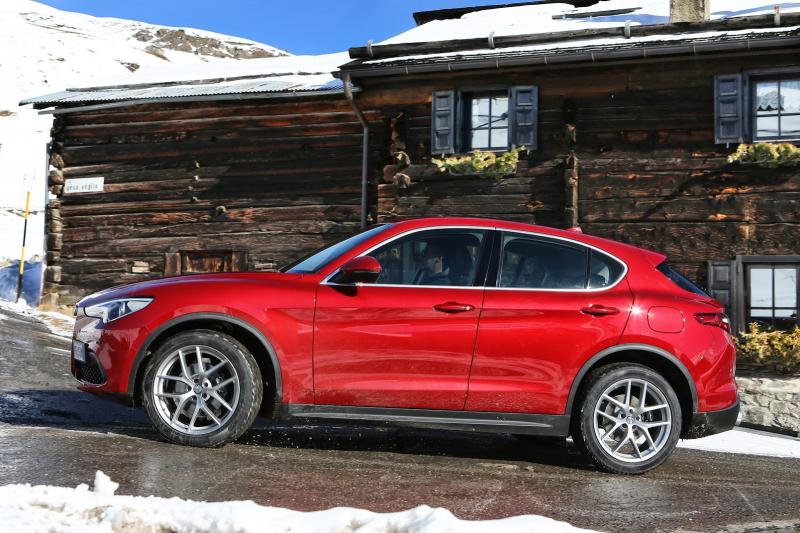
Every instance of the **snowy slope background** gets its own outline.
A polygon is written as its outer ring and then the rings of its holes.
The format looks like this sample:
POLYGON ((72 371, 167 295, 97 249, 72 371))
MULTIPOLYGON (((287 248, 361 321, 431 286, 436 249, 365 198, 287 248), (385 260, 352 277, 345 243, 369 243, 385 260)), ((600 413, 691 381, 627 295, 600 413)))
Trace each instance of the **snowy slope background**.
MULTIPOLYGON (((31 216, 28 229, 27 259, 34 260, 41 257, 43 249, 47 164, 45 152, 52 120, 52 115, 41 115, 29 107, 19 107, 18 103, 25 98, 56 92, 69 87, 86 87, 111 77, 122 81, 148 75, 149 71, 193 67, 199 72, 203 66, 213 68, 232 63, 264 62, 264 58, 290 55, 273 47, 244 39, 199 30, 172 28, 121 19, 101 18, 61 11, 30 0, 1 0, 0 5, 0 191, 0 268, 19 259, 26 191, 31 190, 31 216)), ((3 284, 6 276, 0 276, 0 297, 4 297, 3 284)))

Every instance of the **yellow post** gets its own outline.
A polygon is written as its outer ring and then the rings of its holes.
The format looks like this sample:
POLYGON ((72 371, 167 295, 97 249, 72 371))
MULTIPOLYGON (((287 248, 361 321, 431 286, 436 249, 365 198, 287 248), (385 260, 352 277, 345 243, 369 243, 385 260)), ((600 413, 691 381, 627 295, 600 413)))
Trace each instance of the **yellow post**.
POLYGON ((30 191, 28 191, 26 197, 23 235, 20 260, 19 269, 16 300, 18 301, 21 296, 23 277, 24 273, 25 255, 27 228, 29 213, 30 195, 30 191))

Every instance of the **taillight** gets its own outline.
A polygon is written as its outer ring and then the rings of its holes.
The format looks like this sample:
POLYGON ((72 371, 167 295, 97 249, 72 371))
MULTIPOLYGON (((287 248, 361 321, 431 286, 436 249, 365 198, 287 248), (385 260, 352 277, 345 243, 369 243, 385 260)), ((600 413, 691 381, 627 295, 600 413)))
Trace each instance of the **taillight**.
POLYGON ((728 332, 730 332, 730 322, 727 316, 722 313, 699 313, 695 315, 696 320, 702 324, 706 325, 719 327, 728 332))

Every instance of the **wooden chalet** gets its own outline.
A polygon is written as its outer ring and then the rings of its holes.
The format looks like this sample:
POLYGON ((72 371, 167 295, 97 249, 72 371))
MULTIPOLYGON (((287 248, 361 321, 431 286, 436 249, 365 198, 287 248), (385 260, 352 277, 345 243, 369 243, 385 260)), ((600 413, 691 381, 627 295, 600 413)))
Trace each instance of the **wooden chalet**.
POLYGON ((750 11, 721 17, 703 0, 671 0, 672 21, 641 12, 633 0, 630 9, 604 10, 602 2, 575 0, 571 11, 550 12, 548 1, 414 14, 419 26, 389 41, 350 49, 350 58, 334 73, 340 84, 285 91, 165 97, 136 101, 124 89, 101 100, 97 88, 80 92, 80 101, 53 95, 28 102, 54 111, 46 293, 53 302, 72 303, 82 295, 117 283, 204 270, 270 269, 367 223, 401 217, 433 215, 489 216, 567 227, 664 252, 674 266, 726 303, 739 330, 754 319, 783 329, 797 323, 800 282, 800 166, 771 168, 727 161, 741 143, 800 141, 800 9, 750 11), (525 146, 515 174, 499 179, 439 172, 430 159, 480 150, 501 152, 525 146), (65 194, 71 180, 103 176, 103 192, 65 194))

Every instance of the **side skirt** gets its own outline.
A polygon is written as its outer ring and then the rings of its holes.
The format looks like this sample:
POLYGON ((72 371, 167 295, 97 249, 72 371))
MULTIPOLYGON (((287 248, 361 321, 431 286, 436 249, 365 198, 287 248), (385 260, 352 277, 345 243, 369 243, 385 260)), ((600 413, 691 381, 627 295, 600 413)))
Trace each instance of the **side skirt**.
POLYGON ((348 422, 357 422, 384 425, 466 431, 511 433, 544 436, 566 437, 569 433, 570 417, 566 415, 557 415, 461 411, 387 408, 299 404, 282 404, 277 411, 277 418, 285 419, 334 420, 341 423, 348 422))

